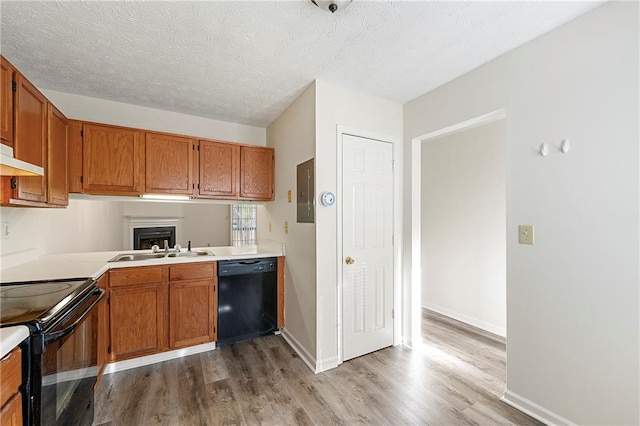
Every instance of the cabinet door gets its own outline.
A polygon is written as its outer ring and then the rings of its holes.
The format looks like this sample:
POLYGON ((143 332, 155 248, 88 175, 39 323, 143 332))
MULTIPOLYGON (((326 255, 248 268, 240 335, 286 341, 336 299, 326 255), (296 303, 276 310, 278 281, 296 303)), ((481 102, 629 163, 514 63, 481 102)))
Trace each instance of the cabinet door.
POLYGON ((67 150, 68 128, 68 121, 64 115, 50 103, 48 103, 48 162, 47 173, 48 195, 48 203, 54 205, 64 206, 68 205, 67 170, 67 150))
POLYGON ((20 348, 15 348, 0 361, 0 406, 4 406, 14 394, 19 393, 19 388, 22 383, 22 352, 20 348))
POLYGON ((214 280, 201 280, 197 281, 171 282, 169 286, 169 310, 170 348, 177 348, 215 341, 216 312, 217 312, 214 280))
POLYGON ((97 365, 98 373, 96 386, 98 386, 108 359, 109 343, 110 338, 109 331, 109 323, 108 300, 109 295, 107 287, 108 287, 108 274, 104 273, 97 281, 98 287, 104 290, 105 294, 98 304, 97 345, 97 365))
POLYGON ((238 198, 239 163, 240 157, 240 146, 234 144, 208 141, 200 141, 199 146, 199 187, 198 191, 199 195, 220 197, 225 198, 238 198))
POLYGON ((165 285, 160 284, 135 287, 110 289, 110 314, 111 354, 114 361, 157 353, 166 349, 166 294, 165 285))
POLYGON ((13 67, 4 57, 0 57, 0 137, 2 144, 3 144, 13 147, 14 143, 14 131, 13 127, 14 123, 14 110, 13 99, 14 93, 13 89, 14 71, 13 67))
MULTIPOLYGON (((47 100, 29 81, 16 71, 17 90, 15 100, 15 125, 14 156, 21 160, 43 167, 46 175, 47 171, 46 143, 47 133, 47 100)), ((46 177, 35 176, 37 177, 18 177, 17 194, 14 198, 45 203, 47 202, 46 177)))
POLYGON ((82 185, 83 155, 83 122, 75 120, 69 120, 68 128, 67 151, 68 152, 67 167, 68 175, 67 173, 68 193, 82 193, 83 191, 82 185))
POLYGON ((241 152, 240 175, 240 197, 253 200, 273 200, 274 165, 274 150, 270 148, 241 146, 241 152))
POLYGON ((1 408, 0 413, 0 424, 3 426, 23 426, 22 405, 22 394, 18 392, 1 408))
POLYGON ((137 130, 104 125, 87 124, 83 125, 83 189, 88 192, 108 194, 136 195, 142 193, 144 188, 144 142, 141 137, 141 132, 137 130))
POLYGON ((191 195, 194 189, 193 174, 193 156, 195 140, 189 138, 153 133, 146 133, 146 159, 145 172, 146 180, 145 193, 162 193, 191 195))

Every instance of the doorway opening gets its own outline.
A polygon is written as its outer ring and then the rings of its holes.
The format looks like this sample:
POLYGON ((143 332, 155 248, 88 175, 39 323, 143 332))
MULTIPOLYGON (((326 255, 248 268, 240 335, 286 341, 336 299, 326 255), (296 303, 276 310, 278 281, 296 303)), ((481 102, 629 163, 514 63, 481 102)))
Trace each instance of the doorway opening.
POLYGON ((429 324, 431 320, 449 319, 455 323, 469 325, 470 329, 487 332, 503 339, 506 335, 506 233, 505 110, 500 110, 412 139, 412 166, 411 309, 411 325, 410 340, 420 345, 423 334, 422 324, 429 324))

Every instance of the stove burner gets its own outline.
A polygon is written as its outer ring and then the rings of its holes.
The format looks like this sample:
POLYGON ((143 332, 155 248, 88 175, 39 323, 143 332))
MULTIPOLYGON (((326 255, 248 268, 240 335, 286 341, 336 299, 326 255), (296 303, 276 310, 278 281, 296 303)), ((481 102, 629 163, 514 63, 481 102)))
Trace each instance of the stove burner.
POLYGON ((68 290, 73 286, 68 283, 48 283, 45 285, 27 285, 11 286, 11 288, 4 289, 0 289, 0 298, 15 298, 39 296, 45 295, 68 290))

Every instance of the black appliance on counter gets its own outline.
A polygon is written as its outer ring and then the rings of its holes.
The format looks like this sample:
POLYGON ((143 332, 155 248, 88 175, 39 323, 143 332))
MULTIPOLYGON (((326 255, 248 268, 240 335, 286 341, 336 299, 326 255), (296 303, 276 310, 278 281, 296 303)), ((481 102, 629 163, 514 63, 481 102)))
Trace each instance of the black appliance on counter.
POLYGON ((264 259, 255 259, 224 261, 218 261, 218 335, 217 346, 224 346, 262 336, 271 334, 277 330, 277 258, 266 258, 264 259))
POLYGON ((94 386, 97 378, 97 333, 98 319, 96 305, 103 296, 104 291, 97 287, 94 279, 79 278, 67 280, 9 283, 0 283, 0 327, 23 325, 29 327, 30 335, 22 344, 23 382, 21 389, 23 396, 23 417, 25 425, 91 425, 93 421, 94 386))

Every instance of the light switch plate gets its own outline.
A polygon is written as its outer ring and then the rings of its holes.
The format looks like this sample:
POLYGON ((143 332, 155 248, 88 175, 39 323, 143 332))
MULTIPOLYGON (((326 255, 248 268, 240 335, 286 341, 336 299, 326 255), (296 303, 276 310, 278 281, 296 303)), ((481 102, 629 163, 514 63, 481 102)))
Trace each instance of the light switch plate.
POLYGON ((535 241, 534 240, 534 232, 535 230, 533 225, 520 225, 519 228, 519 243, 522 244, 528 244, 533 245, 535 241))

